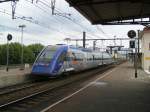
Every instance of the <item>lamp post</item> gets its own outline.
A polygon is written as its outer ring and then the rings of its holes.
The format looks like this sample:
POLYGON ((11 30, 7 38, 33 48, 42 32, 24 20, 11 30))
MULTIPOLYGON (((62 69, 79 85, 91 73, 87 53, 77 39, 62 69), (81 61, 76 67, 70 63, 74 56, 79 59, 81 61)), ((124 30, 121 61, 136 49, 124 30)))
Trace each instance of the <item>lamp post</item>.
POLYGON ((27 26, 25 25, 19 25, 19 28, 21 28, 21 43, 22 47, 21 54, 21 67, 22 65, 21 70, 23 70, 24 69, 23 64, 23 59, 24 53, 23 40, 23 34, 24 28, 27 26))
POLYGON ((66 38, 64 39, 67 43, 68 46, 71 39, 70 38, 66 38))

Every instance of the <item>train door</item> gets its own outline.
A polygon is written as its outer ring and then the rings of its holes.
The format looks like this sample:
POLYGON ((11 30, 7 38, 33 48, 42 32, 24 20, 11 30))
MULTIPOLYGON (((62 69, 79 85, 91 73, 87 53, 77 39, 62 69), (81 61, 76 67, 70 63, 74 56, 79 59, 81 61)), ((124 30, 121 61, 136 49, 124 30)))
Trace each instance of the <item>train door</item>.
POLYGON ((56 62, 55 68, 55 72, 57 70, 58 71, 59 69, 59 73, 60 73, 65 70, 64 62, 66 54, 66 52, 62 52, 59 56, 56 62))
POLYGON ((78 57, 79 65, 78 63, 79 69, 80 70, 84 70, 85 68, 85 62, 84 57, 84 53, 80 52, 79 54, 78 52, 78 57))
POLYGON ((61 71, 66 72, 70 72, 75 70, 75 68, 72 63, 72 62, 74 59, 74 58, 71 51, 67 51, 64 56, 63 62, 64 61, 62 68, 63 70, 61 71))
POLYGON ((66 72, 69 72, 74 71, 74 68, 71 63, 72 61, 72 57, 71 52, 67 52, 64 60, 65 60, 64 63, 64 67, 66 72))

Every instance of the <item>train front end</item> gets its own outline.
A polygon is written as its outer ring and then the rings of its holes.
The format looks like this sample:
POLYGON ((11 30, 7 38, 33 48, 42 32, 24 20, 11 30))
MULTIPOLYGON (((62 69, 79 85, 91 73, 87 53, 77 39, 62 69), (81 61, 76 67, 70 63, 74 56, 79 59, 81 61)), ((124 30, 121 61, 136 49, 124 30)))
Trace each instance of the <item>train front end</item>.
POLYGON ((32 68, 32 70, 31 74, 35 76, 35 75, 44 76, 54 76, 54 77, 60 74, 61 74, 61 73, 60 69, 62 68, 64 61, 59 59, 62 58, 62 55, 65 55, 67 51, 67 48, 69 47, 65 46, 47 46, 47 47, 43 49, 37 58, 32 68))

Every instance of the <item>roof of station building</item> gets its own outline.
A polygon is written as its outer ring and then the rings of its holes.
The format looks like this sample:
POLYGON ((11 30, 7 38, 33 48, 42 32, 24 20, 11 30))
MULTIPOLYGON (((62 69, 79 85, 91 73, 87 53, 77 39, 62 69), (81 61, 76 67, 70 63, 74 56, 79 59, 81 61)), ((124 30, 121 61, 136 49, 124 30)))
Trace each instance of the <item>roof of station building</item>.
POLYGON ((109 24, 109 22, 120 21, 133 19, 144 18, 150 17, 150 0, 66 0, 70 5, 71 6, 72 6, 77 10, 93 24, 109 24))

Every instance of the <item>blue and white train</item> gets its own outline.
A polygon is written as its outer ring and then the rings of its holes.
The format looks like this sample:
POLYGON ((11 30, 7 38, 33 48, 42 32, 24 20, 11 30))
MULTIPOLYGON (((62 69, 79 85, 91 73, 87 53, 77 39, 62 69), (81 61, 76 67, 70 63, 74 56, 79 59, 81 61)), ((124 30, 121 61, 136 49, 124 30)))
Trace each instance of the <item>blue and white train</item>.
POLYGON ((48 45, 50 46, 45 47, 40 53, 34 63, 33 66, 31 74, 35 75, 52 76, 57 76, 65 72, 77 71, 81 71, 87 69, 93 68, 104 64, 109 64, 113 63, 112 56, 105 52, 98 52, 83 48, 77 48, 73 46, 63 45, 52 45, 54 46, 48 45))

